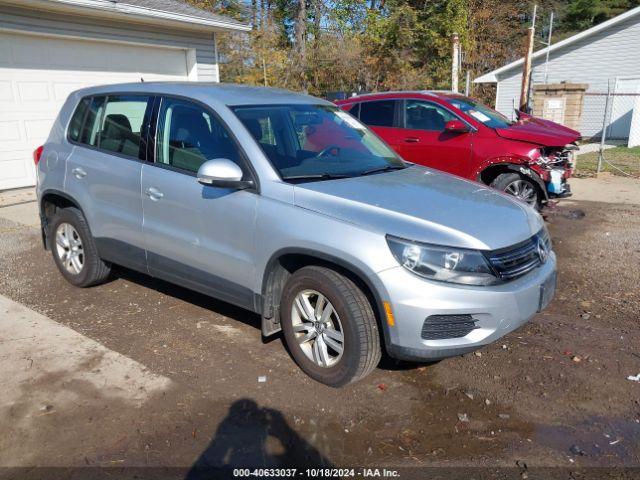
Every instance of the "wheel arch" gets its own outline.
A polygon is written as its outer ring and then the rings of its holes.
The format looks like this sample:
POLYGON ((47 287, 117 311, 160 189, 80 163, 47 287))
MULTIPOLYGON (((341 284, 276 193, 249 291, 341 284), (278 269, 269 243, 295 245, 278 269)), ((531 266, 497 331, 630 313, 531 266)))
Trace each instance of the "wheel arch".
POLYGON ((487 166, 477 174, 477 181, 489 185, 500 175, 504 173, 516 173, 529 179, 537 186, 542 198, 542 202, 547 202, 549 198, 546 186, 541 177, 532 169, 523 163, 518 163, 502 162, 492 163, 487 166))
POLYGON ((267 263, 263 275, 261 294, 261 304, 256 306, 262 317, 262 332, 266 337, 281 331, 280 314, 280 301, 283 289, 290 275, 300 268, 311 265, 325 266, 338 272, 350 279, 361 289, 370 302, 380 329, 383 333, 386 341, 387 333, 381 320, 381 314, 384 310, 382 296, 379 290, 362 269, 350 262, 336 256, 319 251, 301 248, 285 248, 274 253, 267 263))
POLYGON ((42 192, 39 204, 39 212, 41 223, 41 233, 44 249, 49 250, 50 248, 48 234, 48 228, 49 222, 58 209, 73 207, 78 209, 86 219, 86 216, 83 210, 79 204, 73 197, 62 191, 54 189, 49 189, 42 192))

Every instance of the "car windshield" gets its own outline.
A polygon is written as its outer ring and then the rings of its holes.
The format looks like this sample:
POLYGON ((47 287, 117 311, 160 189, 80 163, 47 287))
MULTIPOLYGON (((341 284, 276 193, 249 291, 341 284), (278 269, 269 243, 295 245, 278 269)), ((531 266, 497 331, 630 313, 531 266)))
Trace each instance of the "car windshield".
POLYGON ((496 111, 472 99, 465 97, 450 97, 446 100, 451 105, 484 124, 486 126, 492 128, 507 128, 514 123, 507 118, 507 117, 496 111))
POLYGON ((355 118, 336 107, 327 105, 299 104, 279 105, 239 106, 232 109, 258 143, 283 179, 290 182, 316 181, 365 175, 397 169, 406 168, 404 162, 374 134, 355 118))

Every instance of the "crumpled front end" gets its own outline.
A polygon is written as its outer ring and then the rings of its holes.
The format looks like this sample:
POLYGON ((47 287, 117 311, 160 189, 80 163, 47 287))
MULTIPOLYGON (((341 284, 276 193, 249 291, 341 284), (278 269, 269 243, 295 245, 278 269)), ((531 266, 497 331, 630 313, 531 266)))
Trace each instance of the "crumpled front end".
POLYGON ((560 147, 545 147, 541 148, 541 155, 533 162, 531 166, 541 178, 544 181, 549 198, 563 198, 571 195, 570 185, 567 180, 574 174, 574 160, 575 152, 578 148, 577 144, 573 143, 560 147))

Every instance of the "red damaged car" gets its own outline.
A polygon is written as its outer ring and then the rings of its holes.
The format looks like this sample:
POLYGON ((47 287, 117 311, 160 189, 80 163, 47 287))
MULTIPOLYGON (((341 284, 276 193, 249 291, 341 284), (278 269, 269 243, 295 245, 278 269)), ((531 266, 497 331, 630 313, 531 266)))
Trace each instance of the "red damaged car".
POLYGON ((572 174, 572 150, 577 148, 575 142, 581 137, 578 132, 556 123, 520 113, 517 121, 513 122, 501 114, 471 98, 449 92, 412 91, 362 95, 335 102, 342 108, 370 127, 405 160, 437 169, 486 184, 515 196, 540 209, 549 199, 571 195, 567 180, 572 174))

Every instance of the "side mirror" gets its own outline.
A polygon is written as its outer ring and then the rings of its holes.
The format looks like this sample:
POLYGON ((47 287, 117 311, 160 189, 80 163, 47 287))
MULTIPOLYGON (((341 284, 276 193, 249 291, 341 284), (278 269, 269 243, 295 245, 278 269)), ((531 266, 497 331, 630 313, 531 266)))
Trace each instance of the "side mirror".
POLYGON ((468 124, 460 120, 450 120, 445 125, 445 132, 454 133, 467 133, 471 131, 471 129, 468 124))
POLYGON ((240 167, 235 163, 230 160, 221 158, 206 161, 201 165, 197 173, 197 178, 198 182, 204 185, 224 188, 243 189, 253 187, 253 181, 242 181, 243 173, 240 167))

